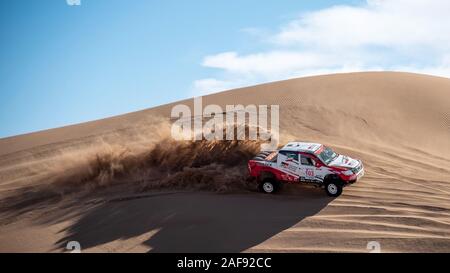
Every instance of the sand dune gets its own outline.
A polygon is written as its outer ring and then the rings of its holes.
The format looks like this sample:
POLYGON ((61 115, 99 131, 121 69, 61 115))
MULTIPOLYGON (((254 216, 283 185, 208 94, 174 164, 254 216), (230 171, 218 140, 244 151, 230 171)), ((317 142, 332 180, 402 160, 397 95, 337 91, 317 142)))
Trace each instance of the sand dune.
MULTIPOLYGON (((259 144, 251 141, 229 142, 174 142, 170 137, 170 111, 175 103, 107 119, 8 138, 0 139, 0 252, 63 251, 68 241, 79 241, 86 252, 183 252, 221 251, 242 252, 367 252, 367 242, 378 241, 383 252, 450 252, 450 79, 407 73, 378 72, 330 75, 295 79, 228 91, 204 97, 203 104, 280 105, 281 141, 311 140, 333 146, 337 151, 362 159, 368 172, 362 181, 346 189, 341 197, 329 200, 320 190, 292 186, 286 187, 278 196, 268 196, 257 193, 252 182, 246 180, 246 160, 258 151, 259 144)), ((180 103, 192 105, 191 99, 180 103)))

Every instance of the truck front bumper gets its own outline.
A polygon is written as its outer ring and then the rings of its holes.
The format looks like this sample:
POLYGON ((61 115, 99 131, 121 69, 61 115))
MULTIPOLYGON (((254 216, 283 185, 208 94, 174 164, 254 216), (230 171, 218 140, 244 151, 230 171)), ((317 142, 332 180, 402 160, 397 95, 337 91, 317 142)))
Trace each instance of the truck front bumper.
POLYGON ((365 171, 363 166, 360 171, 352 177, 353 178, 346 183, 349 184, 353 184, 357 182, 362 179, 362 178, 365 174, 365 171))

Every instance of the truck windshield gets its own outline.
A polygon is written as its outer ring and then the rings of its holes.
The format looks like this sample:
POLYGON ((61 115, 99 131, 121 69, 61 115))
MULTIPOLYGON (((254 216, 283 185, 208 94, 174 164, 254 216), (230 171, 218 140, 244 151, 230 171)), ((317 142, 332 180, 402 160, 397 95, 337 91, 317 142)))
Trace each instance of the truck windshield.
POLYGON ((338 157, 338 154, 334 152, 331 148, 327 147, 325 147, 322 152, 319 153, 318 156, 323 162, 327 165, 331 162, 336 158, 338 157))

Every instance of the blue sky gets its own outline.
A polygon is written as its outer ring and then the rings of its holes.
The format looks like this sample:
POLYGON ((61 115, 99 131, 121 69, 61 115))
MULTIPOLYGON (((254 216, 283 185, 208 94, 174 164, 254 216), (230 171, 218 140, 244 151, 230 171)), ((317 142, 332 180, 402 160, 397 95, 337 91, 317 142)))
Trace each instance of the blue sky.
POLYGON ((397 24, 395 16, 398 12, 403 22, 418 12, 425 15, 419 18, 427 22, 428 14, 419 3, 406 10, 394 5, 388 5, 374 1, 304 1, 294 0, 272 1, 249 0, 241 1, 219 0, 162 1, 136 0, 81 0, 81 6, 68 6, 65 0, 16 0, 0 2, 0 138, 50 128, 117 115, 216 91, 263 82, 301 76, 326 73, 372 70, 406 70, 446 76, 450 62, 448 40, 437 35, 448 28, 448 15, 437 11, 447 10, 436 4, 429 14, 440 24, 418 22, 419 30, 410 22, 392 30, 389 24, 397 24), (361 25, 364 30, 339 31, 332 27, 342 23, 342 30, 361 25), (343 59, 341 52, 354 52, 343 59), (378 26, 379 18, 388 23, 378 26), (397 37, 403 34, 407 30, 403 41, 397 37), (421 40, 423 33, 432 36, 421 40), (393 35, 384 35, 388 28, 393 35))

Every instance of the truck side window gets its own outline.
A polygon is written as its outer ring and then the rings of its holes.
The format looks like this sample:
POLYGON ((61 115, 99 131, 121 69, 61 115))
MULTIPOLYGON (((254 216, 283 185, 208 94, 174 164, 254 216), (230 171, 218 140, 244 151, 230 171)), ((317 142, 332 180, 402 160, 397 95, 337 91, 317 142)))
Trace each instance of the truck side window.
POLYGON ((313 160, 309 157, 303 156, 302 154, 301 159, 301 164, 304 165, 309 166, 313 166, 314 164, 313 165, 313 160))
POLYGON ((288 158, 292 158, 294 160, 298 162, 299 161, 298 156, 298 154, 296 153, 290 153, 288 156, 288 158))
POLYGON ((287 156, 288 159, 292 159, 298 162, 299 161, 299 157, 298 153, 294 152, 280 151, 280 153, 286 156, 287 156))

